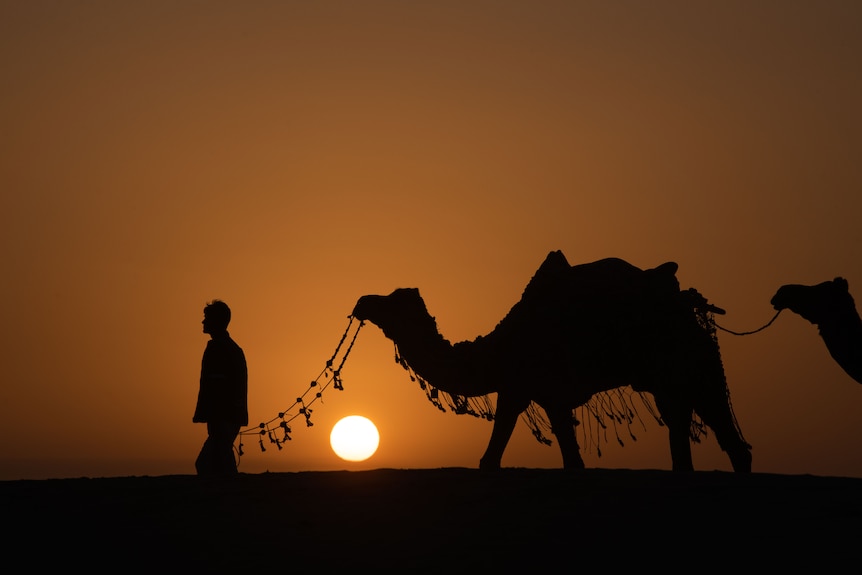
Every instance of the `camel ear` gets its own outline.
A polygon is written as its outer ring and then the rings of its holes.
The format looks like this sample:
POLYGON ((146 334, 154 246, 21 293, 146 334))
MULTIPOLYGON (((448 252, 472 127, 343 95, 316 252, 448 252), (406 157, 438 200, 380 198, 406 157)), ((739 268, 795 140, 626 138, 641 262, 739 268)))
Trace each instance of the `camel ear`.
POLYGON ((834 284, 838 287, 844 291, 849 291, 849 286, 848 282, 845 278, 841 277, 836 277, 833 281, 834 284))

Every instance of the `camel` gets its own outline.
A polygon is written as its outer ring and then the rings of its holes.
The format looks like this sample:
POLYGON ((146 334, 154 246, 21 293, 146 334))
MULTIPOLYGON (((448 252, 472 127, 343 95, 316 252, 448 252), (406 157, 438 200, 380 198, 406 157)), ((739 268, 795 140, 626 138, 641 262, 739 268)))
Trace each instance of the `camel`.
POLYGON ((840 276, 832 280, 813 285, 789 284, 781 286, 771 300, 773 307, 777 310, 789 309, 816 326, 831 356, 846 373, 858 383, 862 383, 862 322, 855 306, 855 302, 849 291, 848 281, 840 276))
POLYGON ((680 291, 675 261, 645 271, 617 257, 571 267, 561 251, 551 251, 516 303, 490 334, 453 344, 438 332, 436 321, 428 312, 418 288, 398 288, 388 295, 364 295, 357 302, 351 316, 374 324, 396 345, 396 360, 411 369, 429 385, 453 398, 456 405, 464 407, 466 399, 497 394, 496 412, 488 416, 494 423, 487 449, 479 460, 479 469, 497 470, 519 416, 537 404, 545 413, 561 453, 564 470, 585 469, 575 432, 574 411, 598 394, 628 386, 635 391, 651 393, 663 424, 668 428, 673 471, 693 471, 691 441, 697 439, 694 420, 711 428, 736 472, 751 472, 751 446, 744 440, 731 407, 729 394, 714 328, 710 329, 703 319, 724 311, 711 305, 695 290, 680 291))

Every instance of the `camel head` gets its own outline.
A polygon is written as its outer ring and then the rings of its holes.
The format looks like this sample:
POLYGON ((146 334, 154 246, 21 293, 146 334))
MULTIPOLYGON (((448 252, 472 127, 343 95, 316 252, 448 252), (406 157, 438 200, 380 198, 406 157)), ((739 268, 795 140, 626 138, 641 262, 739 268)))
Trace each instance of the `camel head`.
POLYGON ((421 311, 427 313, 424 302, 419 294, 418 288, 398 288, 388 295, 366 295, 359 298, 353 310, 352 315, 362 321, 368 320, 377 323, 377 319, 384 321, 390 316, 397 315, 404 316, 406 311, 413 309, 414 313, 421 311))
POLYGON ((395 338, 406 329, 412 332, 437 334, 436 321, 428 312, 425 304, 417 288, 398 288, 388 295, 366 295, 359 298, 352 313, 353 317, 362 321, 370 321, 379 327, 387 337, 395 338))
POLYGON ((771 300, 771 304, 777 310, 789 309, 810 322, 817 325, 843 315, 852 310, 855 314, 855 304, 849 292, 847 280, 841 277, 837 277, 833 280, 824 282, 814 285, 789 284, 781 286, 771 300))

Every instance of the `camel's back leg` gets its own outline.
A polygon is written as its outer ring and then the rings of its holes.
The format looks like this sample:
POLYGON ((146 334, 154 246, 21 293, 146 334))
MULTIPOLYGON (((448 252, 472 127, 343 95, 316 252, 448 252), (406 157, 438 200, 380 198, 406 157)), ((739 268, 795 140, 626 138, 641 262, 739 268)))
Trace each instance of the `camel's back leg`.
POLYGON ((479 463, 479 468, 485 470, 495 470, 500 468, 502 457, 520 414, 529 406, 530 400, 501 392, 498 396, 495 416, 490 440, 486 450, 479 463))
POLYGON ((564 406, 553 406, 544 408, 550 421, 553 433, 557 439, 559 448, 562 456, 564 469, 573 470, 585 469, 585 465, 581 456, 574 429, 575 420, 571 408, 564 406))

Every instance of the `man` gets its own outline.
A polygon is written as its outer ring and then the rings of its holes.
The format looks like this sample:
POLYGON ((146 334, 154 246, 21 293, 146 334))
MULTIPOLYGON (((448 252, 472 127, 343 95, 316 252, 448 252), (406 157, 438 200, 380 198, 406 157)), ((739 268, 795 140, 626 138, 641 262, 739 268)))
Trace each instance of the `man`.
POLYGON ((247 399, 247 365, 243 350, 233 341, 227 330, 231 317, 231 310, 223 301, 213 300, 204 307, 203 332, 211 336, 203 354, 198 399, 193 419, 194 423, 206 423, 208 436, 195 463, 197 474, 203 476, 225 476, 234 475, 238 472, 233 446, 241 428, 248 424, 247 399))

